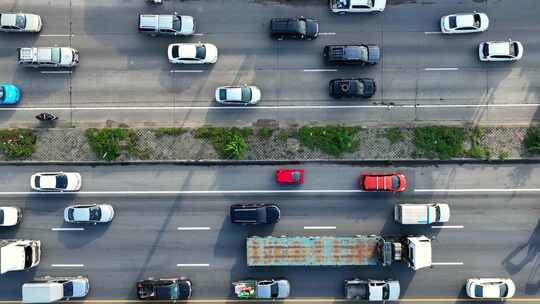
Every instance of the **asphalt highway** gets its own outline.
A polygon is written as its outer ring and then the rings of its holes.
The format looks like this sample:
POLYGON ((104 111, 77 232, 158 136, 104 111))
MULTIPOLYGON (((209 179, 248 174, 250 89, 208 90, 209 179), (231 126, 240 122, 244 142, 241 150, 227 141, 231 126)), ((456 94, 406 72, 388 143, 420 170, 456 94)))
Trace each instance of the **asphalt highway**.
POLYGON ((382 14, 336 16, 328 13, 327 0, 234 0, 220 1, 210 0, 188 1, 168 0, 162 5, 152 6, 141 0, 76 0, 28 1, 4 0, 0 5, 2 11, 22 11, 40 14, 45 22, 41 35, 0 33, 0 81, 18 84, 23 89, 23 101, 18 107, 0 108, 0 126, 35 126, 34 115, 43 111, 53 112, 60 116, 59 126, 102 126, 111 122, 121 122, 133 126, 179 125, 198 126, 209 123, 220 125, 249 125, 260 119, 275 119, 283 125, 301 123, 397 124, 415 122, 469 123, 526 125, 538 119, 540 76, 540 45, 537 0, 465 1, 418 1, 388 0, 387 8, 382 14), (71 45, 80 51, 81 64, 70 73, 51 73, 46 69, 37 70, 19 67, 16 62, 16 47, 32 46, 71 45), (138 13, 171 13, 175 11, 196 17, 198 35, 188 38, 151 38, 137 32, 138 13), (321 52, 325 44, 374 43, 382 48, 382 62, 372 67, 331 66, 324 63, 321 52), (273 41, 267 33, 271 17, 299 15, 314 17, 320 20, 321 37, 313 41, 273 41), (213 42, 219 48, 219 61, 210 67, 169 65, 165 50, 170 42, 213 42), (449 36, 441 35, 438 22, 443 15, 456 12, 469 12, 474 10, 486 12, 490 19, 489 31, 479 34, 449 36), (339 77, 372 77, 377 81, 378 92, 371 100, 335 101, 328 96, 328 80, 339 77), (217 86, 243 83, 256 84, 262 89, 263 100, 255 107, 227 108, 216 106, 212 94, 217 86), (509 39, 520 40, 526 49, 523 60, 511 64, 483 63, 478 60, 477 47, 481 41, 509 39))
POLYGON ((24 238, 41 240, 43 245, 41 264, 28 272, 11 272, 0 277, 0 300, 18 300, 22 283, 43 275, 85 275, 90 278, 91 286, 89 300, 117 301, 135 298, 135 281, 149 276, 164 277, 183 275, 190 277, 194 284, 193 299, 199 301, 233 299, 232 281, 247 278, 274 278, 285 277, 291 281, 293 299, 343 299, 343 280, 356 277, 377 279, 394 278, 401 282, 401 297, 410 302, 423 300, 432 303, 463 301, 466 295, 463 288, 466 278, 493 276, 512 277, 518 288, 516 299, 540 302, 539 245, 538 234, 540 230, 538 195, 540 191, 540 166, 440 166, 436 167, 378 168, 332 165, 306 165, 306 183, 299 187, 278 187, 273 180, 275 166, 224 167, 163 166, 45 167, 20 167, 2 166, 0 204, 23 207, 24 221, 16 229, 0 229, 0 238, 24 238), (375 234, 392 235, 423 234, 433 238, 433 267, 413 272, 400 264, 385 268, 377 267, 247 268, 245 260, 245 237, 252 235, 352 235, 375 234), (401 226, 393 222, 393 207, 396 202, 432 202, 447 202, 451 209, 451 219, 443 228, 426 226, 419 227, 401 226), (282 220, 273 227, 242 227, 229 224, 228 205, 240 202, 277 202, 282 209, 282 220), (84 188, 77 194, 32 193, 29 189, 29 177, 33 172, 61 170, 81 172, 84 188), (118 214, 110 225, 71 225, 63 223, 62 209, 70 204, 87 202, 111 203, 118 214), (386 172, 398 169, 406 174, 409 184, 407 191, 399 195, 363 193, 357 190, 357 177, 360 172, 386 172))

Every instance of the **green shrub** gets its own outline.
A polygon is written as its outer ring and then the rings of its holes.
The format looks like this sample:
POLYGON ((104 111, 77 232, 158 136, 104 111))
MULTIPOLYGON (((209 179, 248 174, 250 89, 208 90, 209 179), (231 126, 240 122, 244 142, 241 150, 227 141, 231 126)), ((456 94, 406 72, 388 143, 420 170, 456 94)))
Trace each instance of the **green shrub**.
POLYGON ((416 153, 421 157, 445 159, 464 156, 463 145, 465 137, 465 132, 463 128, 439 126, 430 126, 428 127, 420 127, 415 129, 415 141, 416 153))
POLYGON ((153 130, 155 136, 159 138, 165 136, 180 136, 186 132, 187 132, 187 129, 183 128, 175 128, 169 127, 171 128, 160 128, 153 130))
POLYGON ((7 130, 0 130, 0 150, 3 152, 7 159, 22 159, 30 157, 35 151, 36 145, 36 137, 32 130, 28 129, 11 129, 7 130))
POLYGON ((271 129, 265 127, 261 127, 258 131, 258 136, 261 138, 269 138, 272 134, 272 130, 269 130, 271 129))
POLYGON ((509 155, 509 152, 504 150, 503 150, 499 152, 499 158, 500 160, 504 160, 508 159, 509 155))
POLYGON ((527 151, 531 154, 536 155, 540 154, 540 129, 535 127, 532 127, 528 129, 524 140, 524 144, 527 151))
POLYGON ((327 125, 329 126, 301 127, 298 134, 301 143, 305 146, 312 149, 318 149, 328 154, 338 157, 347 152, 353 152, 359 149, 360 139, 358 138, 359 128, 334 125, 327 125))
POLYGON ((401 130, 400 128, 390 128, 388 129, 387 129, 385 134, 386 138, 391 142, 389 143, 393 144, 403 140, 404 139, 404 135, 401 130))
POLYGON ((484 137, 485 131, 483 128, 477 128, 479 127, 472 129, 469 134, 470 141, 471 143, 471 147, 467 153, 468 156, 473 158, 480 159, 488 159, 490 158, 490 154, 489 150, 482 146, 481 141, 482 138, 484 137))
POLYGON ((120 147, 120 141, 125 140, 127 135, 125 129, 115 128, 109 128, 99 129, 101 130, 93 128, 86 130, 86 136, 89 142, 90 146, 96 155, 101 159, 108 161, 112 161, 118 158, 121 154, 120 147))
POLYGON ((233 127, 234 128, 208 127, 203 127, 195 130, 195 137, 210 139, 217 152, 221 158, 230 159, 243 159, 247 150, 247 144, 245 139, 252 134, 252 130, 245 128, 242 129, 233 127))

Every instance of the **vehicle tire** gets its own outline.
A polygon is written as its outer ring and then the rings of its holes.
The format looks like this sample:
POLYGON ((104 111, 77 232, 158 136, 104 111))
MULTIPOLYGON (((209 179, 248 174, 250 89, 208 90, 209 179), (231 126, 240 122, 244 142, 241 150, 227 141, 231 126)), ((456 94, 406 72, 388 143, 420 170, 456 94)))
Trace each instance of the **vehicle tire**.
POLYGON ((350 87, 349 84, 345 83, 344 83, 340 85, 340 89, 344 92, 348 92, 350 87))

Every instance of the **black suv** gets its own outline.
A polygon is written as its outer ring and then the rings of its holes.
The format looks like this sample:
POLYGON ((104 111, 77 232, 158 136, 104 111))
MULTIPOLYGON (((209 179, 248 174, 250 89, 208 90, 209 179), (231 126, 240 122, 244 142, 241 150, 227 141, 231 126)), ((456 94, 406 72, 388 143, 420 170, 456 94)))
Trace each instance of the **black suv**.
POLYGON ((352 98, 356 97, 369 98, 373 96, 376 91, 376 87, 374 79, 368 78, 352 78, 350 79, 334 79, 329 82, 329 88, 330 96, 336 98, 347 97, 352 98))
POLYGON ((280 40, 287 39, 304 39, 311 40, 317 38, 319 32, 318 25, 317 21, 313 19, 309 18, 301 17, 295 18, 272 18, 270 25, 271 36, 276 39, 280 40))
POLYGON ((279 221, 280 217, 280 211, 279 207, 275 204, 235 204, 230 207, 230 217, 232 223, 247 225, 273 224, 279 221))
POLYGON ((372 65, 378 63, 380 59, 380 48, 376 45, 372 45, 360 44, 358 45, 328 45, 324 47, 323 55, 329 63, 333 63, 337 64, 344 63, 350 63, 366 65, 367 64, 372 65))
POLYGON ((191 297, 192 289, 192 283, 187 277, 181 277, 180 278, 160 279, 149 278, 137 283, 137 295, 140 300, 187 300, 191 297))

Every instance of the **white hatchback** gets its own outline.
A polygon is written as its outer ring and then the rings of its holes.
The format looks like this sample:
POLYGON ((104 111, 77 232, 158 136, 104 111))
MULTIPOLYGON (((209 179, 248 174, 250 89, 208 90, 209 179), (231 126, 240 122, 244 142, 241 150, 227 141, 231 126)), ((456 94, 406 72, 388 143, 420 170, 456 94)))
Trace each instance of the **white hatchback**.
POLYGON ((259 88, 255 86, 241 85, 243 86, 226 86, 218 87, 215 92, 215 98, 218 103, 232 105, 250 105, 255 104, 260 101, 261 97, 261 92, 259 88))
POLYGON ((515 294, 516 288, 515 284, 511 279, 503 278, 469 278, 466 283, 466 292, 468 296, 472 298, 487 299, 504 299, 511 298, 515 294))
POLYGON ((7 206, 9 207, 0 207, 0 226, 14 226, 20 223, 20 222, 22 218, 22 211, 20 208, 16 207, 11 207, 7 206))
POLYGON ((494 41, 484 42, 479 45, 479 59, 482 61, 516 61, 522 58, 524 51, 523 46, 520 42, 516 41, 508 40, 510 41, 494 41))
POLYGON ((111 222, 113 219, 115 214, 114 209, 111 205, 107 204, 79 204, 75 205, 69 206, 64 209, 64 220, 69 223, 94 223, 92 224, 111 222))
POLYGON ((55 192, 74 191, 79 191, 81 187, 82 181, 81 174, 74 172, 44 172, 38 173, 32 175, 30 183, 32 189, 36 191, 51 191, 55 192))
POLYGON ((209 64, 217 62, 218 56, 218 50, 216 46, 212 44, 206 43, 177 43, 175 44, 170 44, 168 48, 168 59, 170 63, 179 64, 209 64))
POLYGON ((442 17, 440 22, 441 32, 447 34, 471 33, 482 32, 487 30, 489 25, 489 20, 488 16, 484 13, 480 13, 474 12, 475 13, 457 14, 448 15, 442 17))

